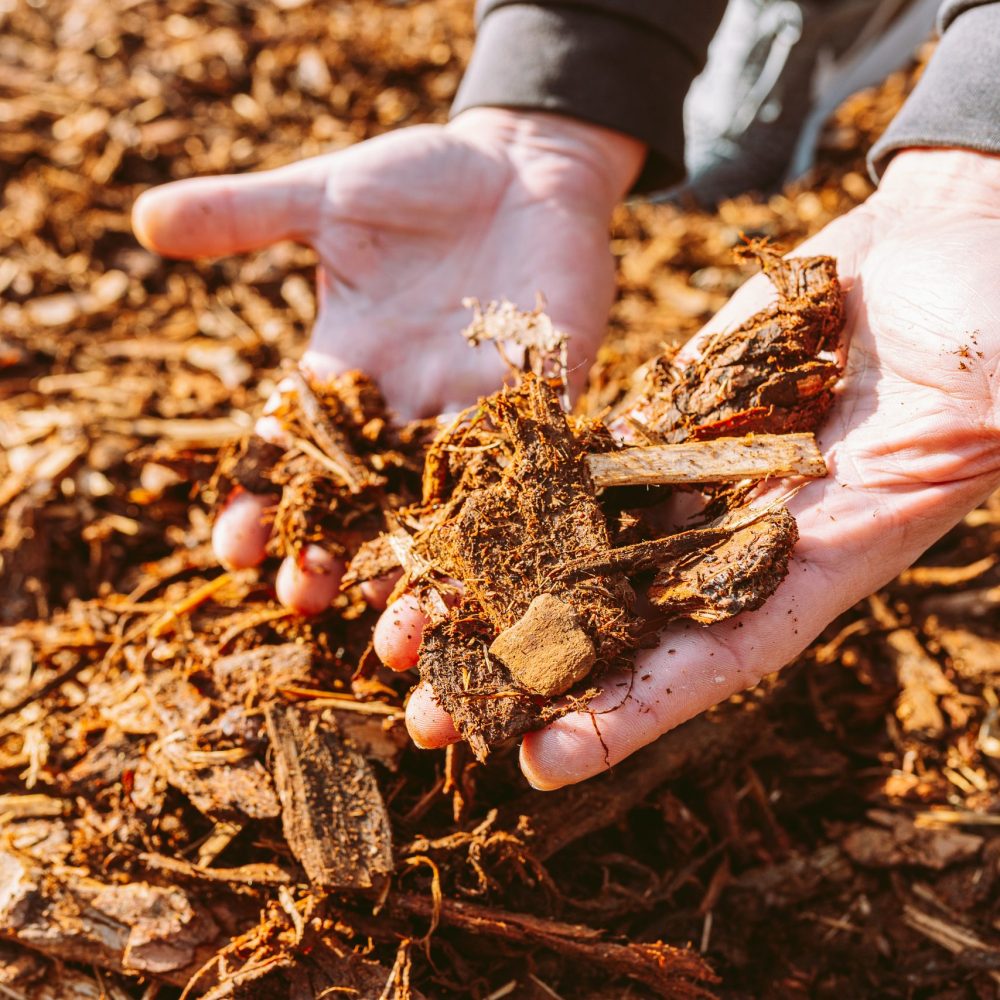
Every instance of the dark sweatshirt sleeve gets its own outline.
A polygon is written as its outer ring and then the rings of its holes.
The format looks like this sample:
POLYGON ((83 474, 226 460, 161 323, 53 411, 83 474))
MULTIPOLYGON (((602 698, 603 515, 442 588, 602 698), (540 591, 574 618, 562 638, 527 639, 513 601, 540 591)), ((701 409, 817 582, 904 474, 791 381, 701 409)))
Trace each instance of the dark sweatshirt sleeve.
POLYGON ((724 12, 725 0, 699 0, 695 3, 673 3, 666 0, 578 0, 574 2, 518 2, 514 0, 479 0, 477 7, 478 37, 473 55, 451 113, 478 106, 496 106, 557 112, 623 132, 646 143, 650 154, 634 190, 643 191, 666 187, 680 180, 684 175, 682 103, 691 83, 705 63, 707 48, 724 12))
POLYGON ((877 180, 896 151, 916 147, 956 147, 1000 154, 1000 2, 975 3, 968 0, 950 0, 941 7, 939 26, 942 37, 921 79, 897 116, 869 154, 869 170, 877 180))

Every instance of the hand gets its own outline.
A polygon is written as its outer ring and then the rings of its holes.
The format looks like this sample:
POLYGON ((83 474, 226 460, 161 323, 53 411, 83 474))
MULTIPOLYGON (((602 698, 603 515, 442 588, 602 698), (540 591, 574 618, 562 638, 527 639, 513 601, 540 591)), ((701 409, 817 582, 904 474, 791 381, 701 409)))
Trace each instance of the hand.
MULTIPOLYGON (((242 253, 290 238, 314 246, 320 260, 320 302, 317 322, 302 363, 319 377, 357 367, 378 379, 391 406, 404 417, 424 416, 462 407, 499 386, 504 370, 494 351, 466 349, 457 335, 470 318, 461 301, 469 295, 485 301, 504 298, 531 309, 541 291, 554 322, 572 336, 574 375, 581 382, 600 340, 613 294, 613 268, 608 246, 609 215, 636 176, 645 153, 641 143, 618 133, 555 115, 485 108, 466 111, 446 126, 417 126, 270 172, 182 181, 146 192, 135 205, 133 223, 138 238, 151 249, 176 258, 242 253)), ((263 559, 269 532, 264 513, 275 500, 238 491, 216 522, 213 538, 219 560, 232 567, 255 565, 263 559)), ((275 584, 281 601, 305 613, 319 612, 336 596, 344 565, 313 545, 297 559, 285 559, 275 584)), ((258 434, 281 439, 274 417, 258 423, 258 434)))
MULTIPOLYGON (((574 713, 523 739, 521 769, 536 789, 553 789, 595 775, 671 729, 791 661, 840 613, 888 582, 1000 484, 1000 273, 995 262, 1000 240, 1000 157, 958 150, 910 150, 893 159, 877 192, 864 204, 824 229, 795 253, 833 255, 849 292, 845 338, 850 347, 845 375, 832 416, 818 437, 831 471, 828 478, 809 483, 791 502, 801 536, 785 581, 761 610, 708 628, 686 623, 666 629, 657 648, 639 653, 629 697, 623 703, 613 680, 592 707, 599 715, 574 713)), ((422 619, 405 597, 388 609, 376 629, 376 651, 398 668, 417 656, 411 636, 422 619)), ((412 737, 421 746, 440 746, 458 736, 423 684, 412 695, 406 716, 412 737)), ((733 327, 760 308, 770 294, 765 278, 749 281, 705 330, 733 327)))

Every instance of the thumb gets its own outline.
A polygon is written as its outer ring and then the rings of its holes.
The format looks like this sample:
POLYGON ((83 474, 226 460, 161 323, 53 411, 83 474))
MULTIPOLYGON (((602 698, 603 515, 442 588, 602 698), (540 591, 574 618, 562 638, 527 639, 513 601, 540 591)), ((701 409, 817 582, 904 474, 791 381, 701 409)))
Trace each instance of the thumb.
POLYGON ((221 256, 257 249, 289 238, 308 243, 319 217, 319 206, 324 194, 327 157, 319 157, 273 170, 250 174, 197 178, 167 184, 144 192, 133 206, 132 223, 136 237, 146 248, 170 257, 184 258, 221 256))

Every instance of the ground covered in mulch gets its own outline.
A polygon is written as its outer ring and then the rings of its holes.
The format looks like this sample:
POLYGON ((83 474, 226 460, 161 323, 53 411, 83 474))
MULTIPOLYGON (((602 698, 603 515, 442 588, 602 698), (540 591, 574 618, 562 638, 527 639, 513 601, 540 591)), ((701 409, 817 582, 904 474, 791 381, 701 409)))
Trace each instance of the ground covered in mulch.
MULTIPOLYGON (((410 123, 443 120, 472 43, 468 2, 332 4, 56 0, 0 5, 0 672, 0 995, 18 998, 333 997, 602 998, 672 996, 994 997, 1000 978, 1000 629, 1000 501, 975 511, 891 586, 846 613, 785 673, 671 734, 600 779, 546 796, 527 789, 508 750, 479 763, 466 747, 424 754, 407 745, 401 710, 411 680, 381 671, 365 650, 372 614, 352 592, 317 622, 295 620, 272 599, 269 571, 222 574, 209 549, 210 499, 188 479, 208 480, 219 448, 245 431, 278 380, 281 357, 301 349, 314 312, 310 251, 286 245, 242 260, 167 264, 137 247, 129 232, 129 206, 147 185, 199 173, 273 166, 410 123)), ((813 181, 765 201, 738 199, 711 215, 643 204, 621 209, 614 224, 621 293, 582 408, 594 414, 622 398, 638 365, 697 329, 751 272, 731 257, 743 233, 792 245, 869 194, 862 153, 894 113, 913 79, 907 72, 845 104, 828 130, 813 181)))

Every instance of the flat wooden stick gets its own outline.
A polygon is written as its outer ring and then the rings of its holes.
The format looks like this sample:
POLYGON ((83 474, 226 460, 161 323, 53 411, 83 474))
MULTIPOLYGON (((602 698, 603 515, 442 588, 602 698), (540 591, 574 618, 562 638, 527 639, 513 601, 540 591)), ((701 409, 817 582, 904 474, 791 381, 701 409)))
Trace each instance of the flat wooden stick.
POLYGON ((744 437, 725 437, 712 440, 627 448, 621 451, 587 455, 587 462, 597 487, 723 482, 790 476, 824 477, 828 471, 812 433, 775 435, 748 435, 744 437))

